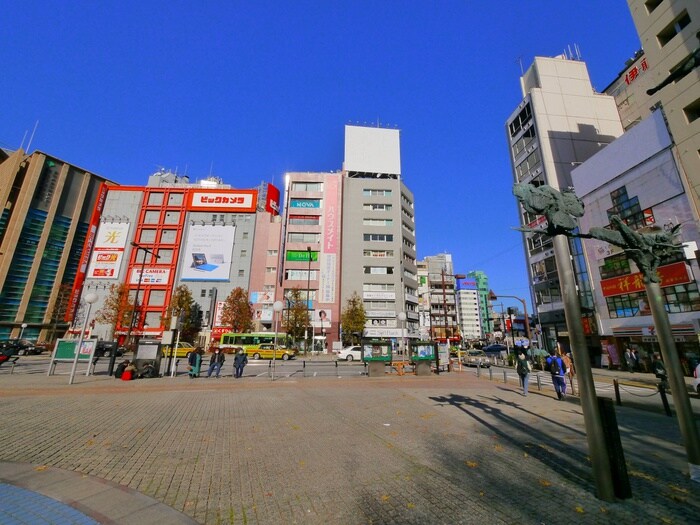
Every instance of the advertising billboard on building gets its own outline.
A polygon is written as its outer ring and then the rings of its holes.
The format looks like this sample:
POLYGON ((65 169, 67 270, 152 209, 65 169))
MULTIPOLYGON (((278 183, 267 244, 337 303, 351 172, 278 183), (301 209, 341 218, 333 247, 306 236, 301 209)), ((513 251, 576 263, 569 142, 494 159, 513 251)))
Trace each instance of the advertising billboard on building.
POLYGON ((96 238, 87 273, 87 278, 98 279, 118 279, 122 258, 123 258, 130 225, 129 223, 120 223, 102 222, 99 227, 96 238))
POLYGON ((206 225, 190 225, 187 232, 187 239, 181 261, 181 281, 229 281, 230 276, 235 230, 235 225, 204 224, 206 225))

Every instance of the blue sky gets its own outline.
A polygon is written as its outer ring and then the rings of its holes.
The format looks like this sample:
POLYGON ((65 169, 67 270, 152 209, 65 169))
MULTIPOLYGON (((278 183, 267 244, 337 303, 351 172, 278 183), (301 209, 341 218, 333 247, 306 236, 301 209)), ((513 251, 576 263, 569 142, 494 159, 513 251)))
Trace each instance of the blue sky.
POLYGON ((456 273, 483 270, 496 293, 528 297, 527 276, 517 220, 504 122, 521 99, 520 71, 529 67, 534 56, 555 56, 577 45, 597 91, 611 83, 640 44, 625 0, 548 0, 481 2, 474 0, 230 1, 148 1, 94 2, 25 0, 12 9, 0 34, 2 112, 0 118, 0 146, 12 149, 26 144, 38 120, 30 150, 39 149, 122 184, 145 184, 149 174, 162 166, 197 179, 212 173, 235 187, 248 188, 267 180, 281 186, 284 171, 339 170, 342 162, 345 123, 398 127, 401 131, 402 172, 406 183, 415 194, 418 256, 453 253, 456 273))

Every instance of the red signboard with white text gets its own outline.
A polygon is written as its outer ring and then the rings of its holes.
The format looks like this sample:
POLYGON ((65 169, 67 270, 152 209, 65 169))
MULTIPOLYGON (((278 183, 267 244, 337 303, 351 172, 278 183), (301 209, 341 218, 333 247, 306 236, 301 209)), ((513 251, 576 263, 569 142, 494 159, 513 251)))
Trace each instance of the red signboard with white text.
POLYGON ((257 190, 193 190, 189 195, 188 211, 232 212, 255 213, 257 202, 257 190))
MULTIPOLYGON (((642 274, 638 272, 633 274, 601 280, 601 289, 604 297, 608 297, 634 293, 644 292, 645 288, 642 274)), ((682 284, 686 284, 692 281, 685 262, 678 262, 665 266, 659 267, 658 272, 661 287, 665 287, 682 284)))

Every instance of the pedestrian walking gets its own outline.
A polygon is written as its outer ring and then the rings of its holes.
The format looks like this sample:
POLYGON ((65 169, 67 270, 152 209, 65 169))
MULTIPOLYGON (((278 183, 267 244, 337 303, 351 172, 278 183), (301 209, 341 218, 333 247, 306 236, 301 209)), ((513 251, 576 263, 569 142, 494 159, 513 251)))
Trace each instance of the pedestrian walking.
POLYGON ((518 358, 516 366, 516 370, 520 378, 523 391, 523 396, 527 396, 528 390, 529 375, 532 369, 532 366, 525 353, 521 352, 518 354, 518 358))
POLYGON ((237 378, 243 377, 242 376, 244 368, 248 361, 247 354, 242 350, 244 349, 239 349, 234 358, 234 377, 237 378))
POLYGON ((630 348, 628 347, 627 347, 624 354, 625 363, 628 371, 633 373, 634 369, 634 365, 635 361, 634 356, 630 348))
POLYGON ((566 389, 565 374, 566 372, 565 365, 558 350, 557 352, 552 352, 546 360, 546 368, 550 371, 554 388, 558 398, 560 400, 564 399, 566 394, 566 389))
POLYGON ((212 373, 215 373, 215 377, 219 379, 221 369, 225 360, 225 357, 218 347, 211 356, 207 376, 207 378, 211 377, 212 373))
POLYGON ((202 354, 202 347, 197 347, 188 354, 188 368, 189 370, 188 374, 191 379, 199 377, 200 372, 201 368, 202 354))

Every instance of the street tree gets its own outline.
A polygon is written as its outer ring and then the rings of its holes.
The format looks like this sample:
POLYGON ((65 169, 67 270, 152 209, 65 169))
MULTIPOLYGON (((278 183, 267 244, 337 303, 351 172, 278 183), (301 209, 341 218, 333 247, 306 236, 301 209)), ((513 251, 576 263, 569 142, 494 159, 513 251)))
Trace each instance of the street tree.
POLYGON ((103 306, 96 314, 95 319, 96 323, 109 325, 111 334, 114 334, 118 329, 126 331, 130 327, 135 307, 135 303, 129 294, 129 288, 126 283, 112 284, 103 306))
POLYGON ((302 291, 297 286, 288 291, 286 297, 286 310, 282 319, 282 327, 295 344, 300 340, 304 339, 308 327, 310 323, 309 312, 307 307, 307 303, 302 296, 302 291))
POLYGON ((252 331, 253 323, 253 309, 248 297, 248 292, 240 287, 233 289, 225 301, 222 312, 221 321, 223 326, 231 327, 234 332, 244 333, 252 331))
POLYGON ((57 338, 59 333, 58 326, 60 324, 67 326, 64 319, 68 310, 72 289, 72 285, 63 282, 59 287, 53 307, 51 311, 50 320, 52 327, 48 337, 48 342, 52 343, 57 338))
POLYGON ((198 316, 202 309, 199 306, 194 300, 191 291, 187 285, 178 285, 174 292, 170 303, 162 320, 162 324, 166 326, 170 326, 173 316, 178 318, 178 328, 180 331, 180 339, 189 342, 193 342, 195 337, 201 327, 201 321, 198 316))
POLYGON ((361 298, 355 291, 350 298, 348 298, 341 314, 342 331, 343 345, 359 344, 363 332, 366 324, 367 318, 365 309, 361 298))

